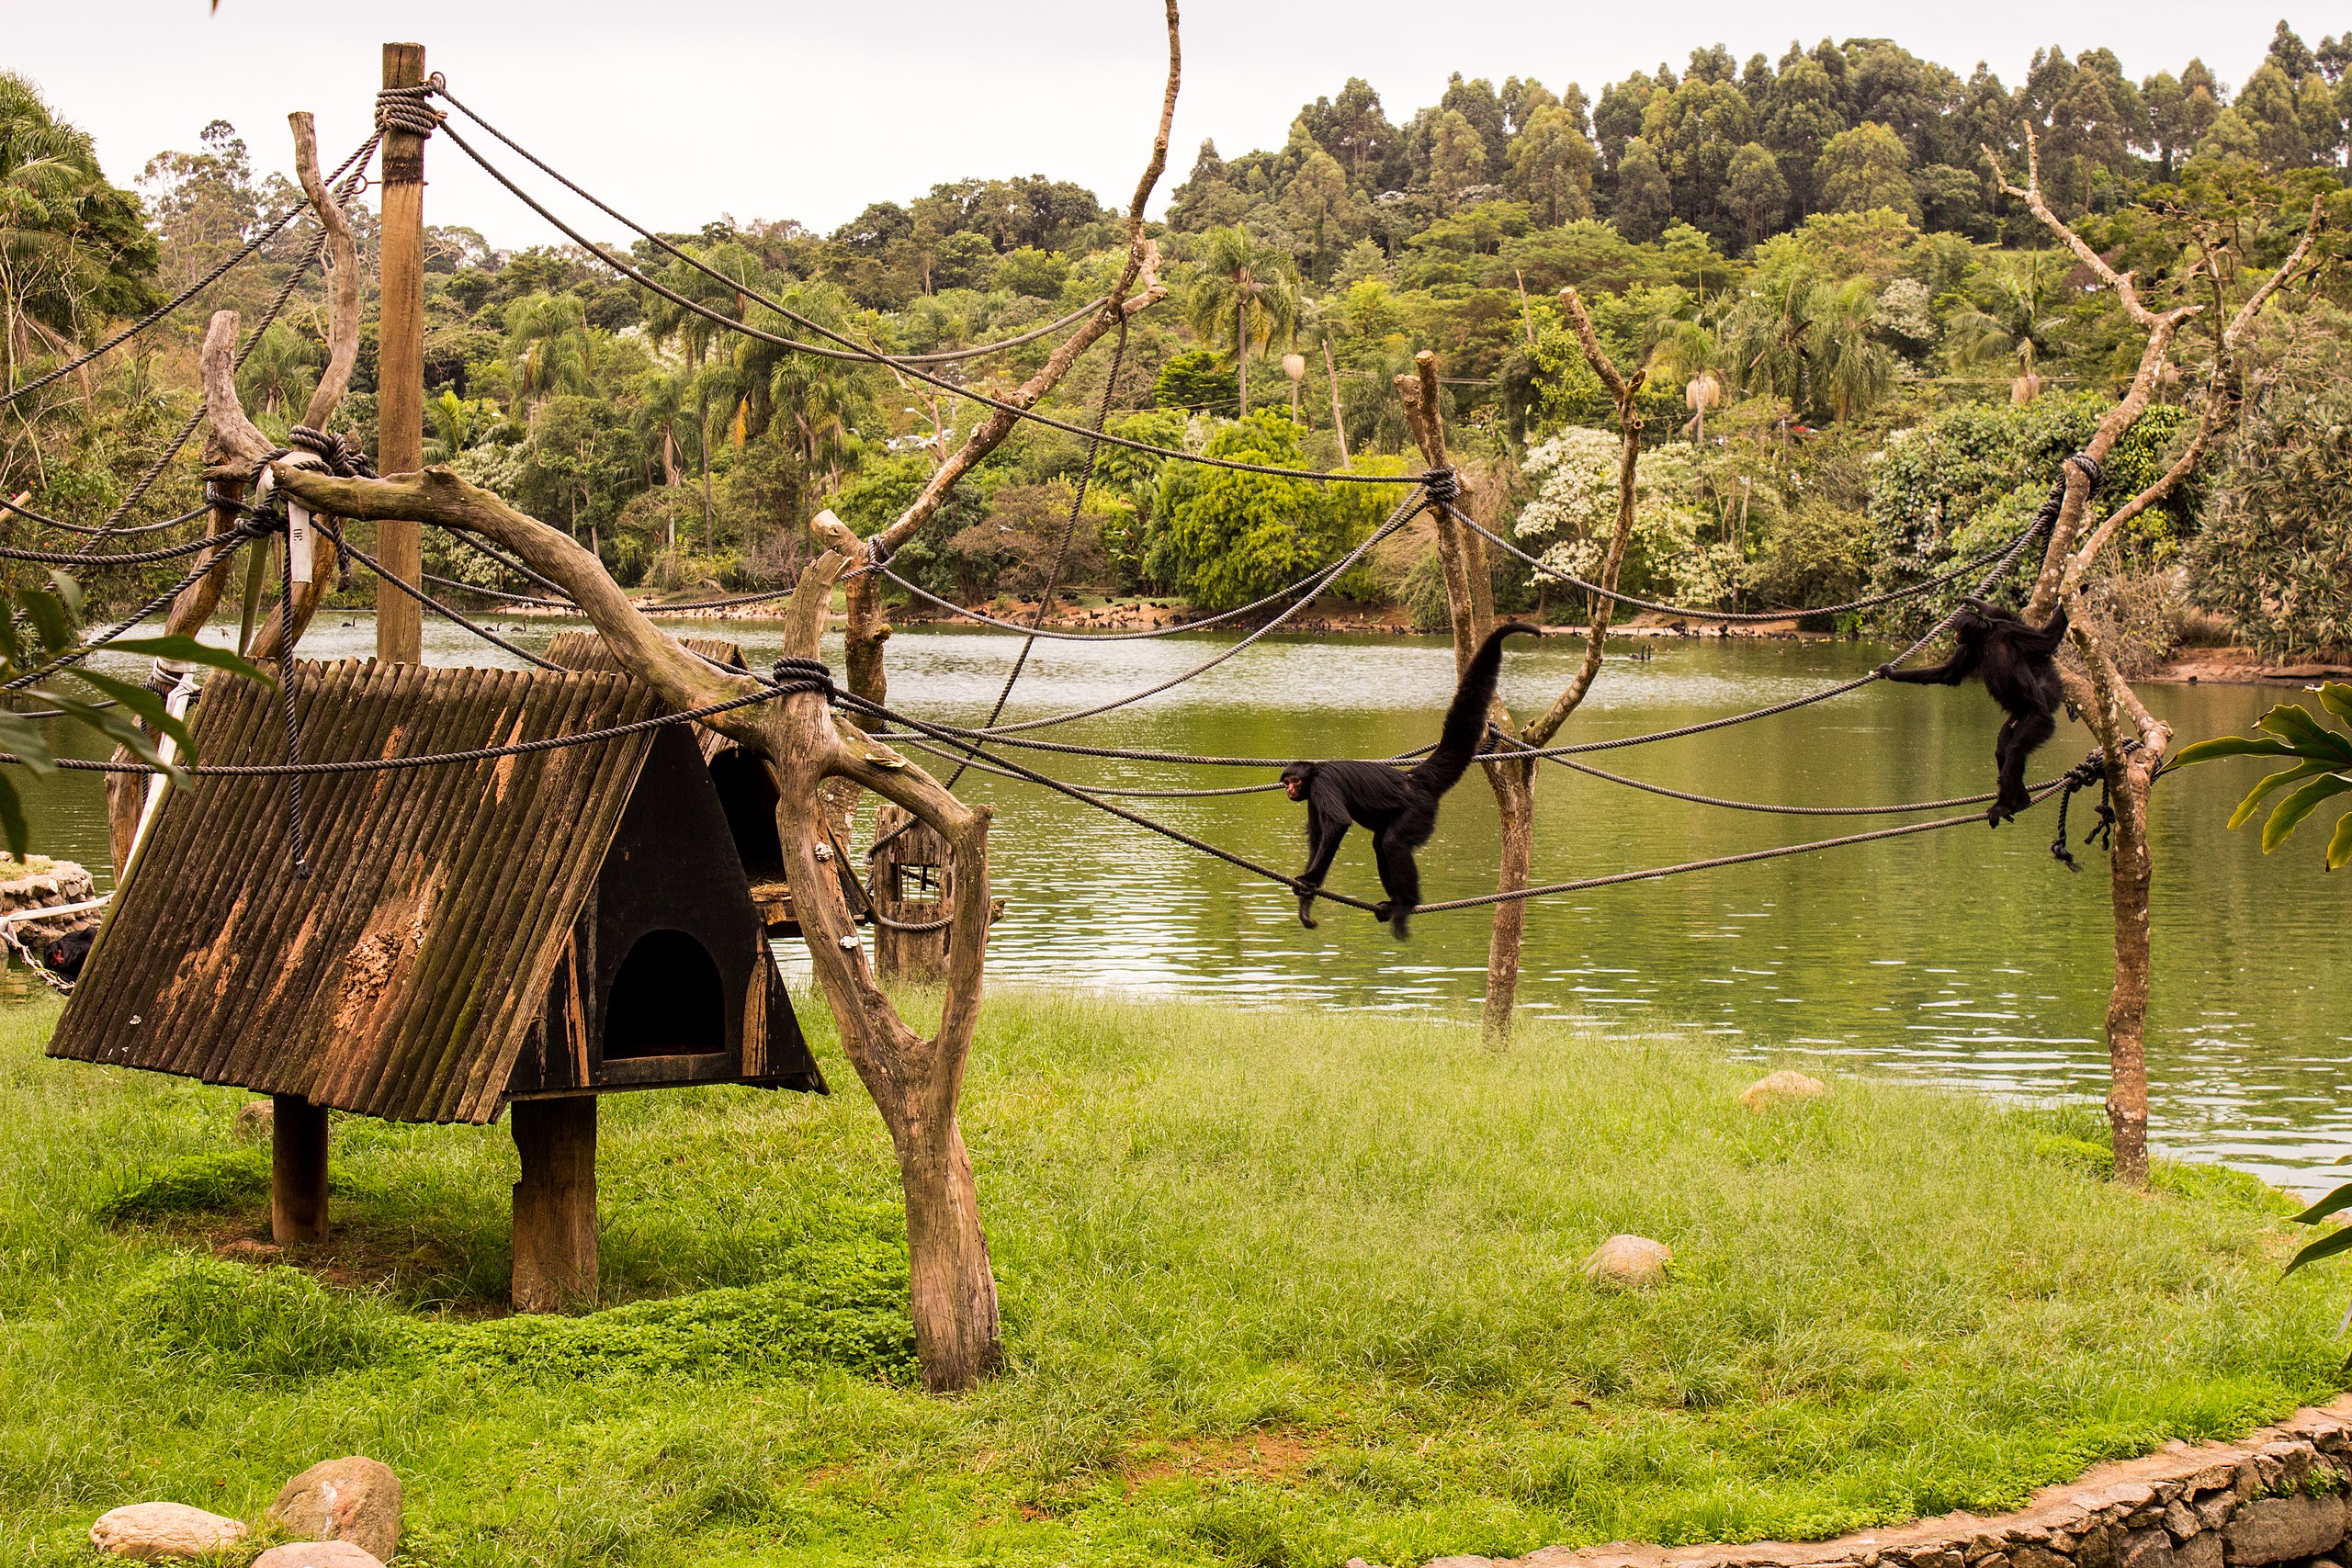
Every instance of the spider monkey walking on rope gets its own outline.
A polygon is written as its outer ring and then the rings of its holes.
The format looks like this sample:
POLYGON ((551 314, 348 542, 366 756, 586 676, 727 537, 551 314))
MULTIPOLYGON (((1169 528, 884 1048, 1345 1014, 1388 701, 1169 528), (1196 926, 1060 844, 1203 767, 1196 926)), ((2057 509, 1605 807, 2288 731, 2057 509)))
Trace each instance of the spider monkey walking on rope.
POLYGON ((1310 912, 1314 898, 1351 822, 1372 830, 1380 879, 1387 898, 1373 911, 1400 938, 1407 937, 1408 916, 1420 900, 1416 852, 1433 833, 1441 797, 1460 780, 1487 731, 1488 710, 1496 689, 1504 639, 1512 635, 1543 635, 1533 625, 1512 620, 1494 628, 1464 669, 1443 721, 1440 740, 1425 759, 1408 772, 1363 759, 1294 762, 1281 775, 1289 799, 1307 802, 1308 863, 1297 878, 1299 919, 1309 930, 1317 926, 1310 912))
POLYGON ((2008 714, 1996 742, 1997 795, 1986 816, 1995 828, 2030 805, 2023 774, 2028 757, 2056 732, 2054 713, 2064 699, 2063 684, 2053 659, 2069 628, 2067 611, 2062 604, 2046 625, 2037 627, 2011 613, 1970 597, 1952 624, 1957 644, 1951 657, 1941 665, 1905 671, 1882 664, 1877 672, 1894 682, 1958 684, 1973 674, 1980 674, 1989 694, 2008 714))

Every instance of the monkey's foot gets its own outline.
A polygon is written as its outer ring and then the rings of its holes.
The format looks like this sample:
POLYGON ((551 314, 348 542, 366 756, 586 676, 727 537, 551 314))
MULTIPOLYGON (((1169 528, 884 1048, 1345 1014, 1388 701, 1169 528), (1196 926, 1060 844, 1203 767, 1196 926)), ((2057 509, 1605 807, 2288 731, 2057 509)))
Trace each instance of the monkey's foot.
POLYGON ((1313 901, 1311 897, 1303 897, 1299 899, 1298 909, 1298 916, 1300 922, 1305 929, 1315 930, 1319 929, 1317 921, 1311 916, 1311 908, 1313 901))

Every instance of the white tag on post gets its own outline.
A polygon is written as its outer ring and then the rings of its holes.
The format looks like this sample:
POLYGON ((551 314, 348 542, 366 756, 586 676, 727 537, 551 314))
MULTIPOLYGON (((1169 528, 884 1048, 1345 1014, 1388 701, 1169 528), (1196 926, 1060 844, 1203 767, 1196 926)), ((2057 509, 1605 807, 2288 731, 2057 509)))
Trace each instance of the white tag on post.
POLYGON ((313 581, 313 536, 311 526, 311 514, 307 508, 289 499, 288 502, 288 543, 291 581, 306 586, 313 581))

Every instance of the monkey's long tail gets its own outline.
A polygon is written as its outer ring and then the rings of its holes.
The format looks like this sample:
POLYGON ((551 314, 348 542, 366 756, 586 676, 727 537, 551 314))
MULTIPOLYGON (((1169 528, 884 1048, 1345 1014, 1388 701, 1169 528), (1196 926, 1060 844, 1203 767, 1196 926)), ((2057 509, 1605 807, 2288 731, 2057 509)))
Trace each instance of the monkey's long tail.
POLYGON ((1408 776, 1435 796, 1443 795, 1460 780, 1486 733, 1489 710, 1498 682, 1504 638, 1513 635, 1542 635, 1539 626, 1512 620, 1498 626, 1482 643, 1465 669, 1445 716, 1438 745, 1408 776))

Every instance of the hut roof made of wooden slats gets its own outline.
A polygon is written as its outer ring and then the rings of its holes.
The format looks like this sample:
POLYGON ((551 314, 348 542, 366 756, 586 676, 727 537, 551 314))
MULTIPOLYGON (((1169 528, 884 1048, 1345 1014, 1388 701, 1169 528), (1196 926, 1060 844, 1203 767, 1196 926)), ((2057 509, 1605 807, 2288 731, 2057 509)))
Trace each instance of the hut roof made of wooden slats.
MULTIPOLYGON (((49 1049, 53 1056, 183 1074, 398 1121, 484 1122, 493 1118, 578 911, 592 887, 654 737, 650 730, 616 739, 481 761, 307 776, 300 783, 311 875, 297 878, 291 862, 284 777, 210 777, 169 797, 139 852, 49 1049)), ((625 724, 661 711, 649 690, 618 674, 378 665, 370 660, 298 665, 294 684, 306 761, 461 751, 625 724)), ((275 690, 222 677, 209 685, 195 723, 204 763, 281 762, 287 739, 275 690)))

